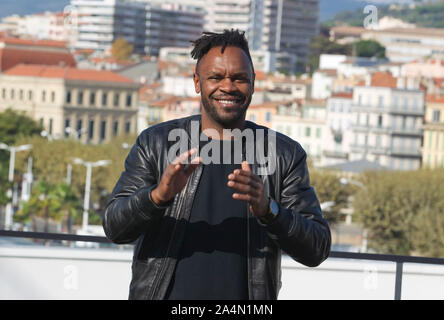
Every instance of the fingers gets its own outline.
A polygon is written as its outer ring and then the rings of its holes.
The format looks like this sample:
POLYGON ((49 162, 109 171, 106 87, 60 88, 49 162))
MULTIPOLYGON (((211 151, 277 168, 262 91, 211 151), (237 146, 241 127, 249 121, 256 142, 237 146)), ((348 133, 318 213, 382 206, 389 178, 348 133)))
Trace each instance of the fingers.
POLYGON ((237 169, 232 172, 228 177, 229 180, 227 184, 230 187, 242 193, 234 193, 233 198, 251 203, 259 203, 263 197, 263 186, 262 181, 259 177, 252 173, 248 164, 245 160, 242 164, 242 169, 237 169))
POLYGON ((198 149, 194 148, 181 154, 176 158, 175 157, 174 161, 171 163, 174 164, 174 165, 187 163, 189 158, 197 152, 197 150, 198 149))

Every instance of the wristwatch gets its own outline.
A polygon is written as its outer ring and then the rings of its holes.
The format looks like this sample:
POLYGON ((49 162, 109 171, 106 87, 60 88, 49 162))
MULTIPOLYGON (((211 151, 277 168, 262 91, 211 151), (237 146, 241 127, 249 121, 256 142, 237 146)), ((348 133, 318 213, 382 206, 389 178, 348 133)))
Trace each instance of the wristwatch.
POLYGON ((277 217, 279 213, 279 206, 277 202, 269 197, 268 212, 264 215, 266 216, 259 217, 259 219, 262 223, 267 225, 272 223, 277 217))

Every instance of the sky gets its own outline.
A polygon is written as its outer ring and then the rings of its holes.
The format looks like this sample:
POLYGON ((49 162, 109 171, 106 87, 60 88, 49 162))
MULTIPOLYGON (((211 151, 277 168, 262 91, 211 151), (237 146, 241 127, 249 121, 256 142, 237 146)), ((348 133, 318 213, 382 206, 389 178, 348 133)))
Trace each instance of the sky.
MULTIPOLYGON (((71 2, 68 0, 0 0, 0 18, 14 14, 22 15, 42 12, 47 11, 63 11, 63 8, 71 2)), ((345 10, 355 10, 359 8, 362 8, 367 4, 373 3, 377 5, 391 3, 395 2, 408 3, 412 2, 412 0, 372 0, 368 1, 360 0, 320 0, 320 21, 324 21, 333 18, 336 13, 345 10)))

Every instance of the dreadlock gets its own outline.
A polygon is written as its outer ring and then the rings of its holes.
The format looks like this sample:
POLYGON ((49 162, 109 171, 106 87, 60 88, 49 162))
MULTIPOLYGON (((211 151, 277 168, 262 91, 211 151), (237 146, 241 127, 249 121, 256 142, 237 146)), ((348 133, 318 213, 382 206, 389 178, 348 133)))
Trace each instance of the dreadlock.
POLYGON ((226 46, 232 46, 237 47, 243 50, 246 54, 251 64, 252 69, 254 70, 252 59, 249 51, 248 42, 245 37, 244 33, 246 32, 232 29, 230 30, 225 29, 222 33, 207 32, 203 32, 203 35, 192 43, 194 47, 191 52, 191 56, 193 59, 197 59, 196 69, 201 59, 214 47, 222 46, 221 52, 224 53, 226 46))

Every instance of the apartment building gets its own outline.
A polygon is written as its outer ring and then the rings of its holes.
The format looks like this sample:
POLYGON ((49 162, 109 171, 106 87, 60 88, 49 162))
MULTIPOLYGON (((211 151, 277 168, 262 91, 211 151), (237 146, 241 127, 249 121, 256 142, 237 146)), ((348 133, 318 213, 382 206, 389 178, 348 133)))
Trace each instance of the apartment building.
POLYGON ((318 12, 319 5, 318 0, 240 0, 236 1, 228 0, 209 0, 206 4, 207 14, 205 20, 205 30, 217 32, 233 28, 245 31, 249 42, 250 50, 277 53, 287 53, 288 57, 262 54, 264 58, 268 58, 270 62, 264 62, 265 66, 274 66, 278 60, 277 70, 283 66, 291 73, 295 72, 300 64, 305 61, 309 42, 317 33, 318 27, 318 12))
POLYGON ((361 37, 366 40, 369 39, 377 41, 383 45, 386 49, 386 56, 390 61, 399 62, 410 62, 419 59, 430 57, 442 57, 444 54, 444 30, 435 28, 389 28, 391 29, 375 30, 367 30, 362 33, 361 37))
POLYGON ((159 5, 155 3, 146 5, 146 27, 145 50, 145 54, 154 56, 158 56, 162 47, 170 47, 189 48, 192 40, 193 41, 200 37, 203 31, 204 25, 204 12, 200 7, 176 3, 164 3, 159 5))
POLYGON ((136 123, 138 92, 139 85, 131 80, 115 73, 109 71, 83 70, 68 67, 20 64, 4 72, 0 77, 0 111, 10 108, 24 112, 44 126, 46 132, 53 138, 79 138, 82 142, 96 144, 108 140, 113 136, 125 133, 137 133, 136 123))
POLYGON ((353 94, 352 92, 343 92, 339 93, 334 93, 327 101, 326 124, 322 148, 322 166, 328 166, 346 162, 348 161, 350 154, 350 147, 353 141, 353 134, 352 127, 353 117, 351 113, 353 94))
POLYGON ((350 161, 365 159, 378 163, 383 166, 395 170, 417 170, 421 164, 421 143, 423 136, 423 119, 425 110, 424 101, 424 92, 419 89, 419 85, 409 79, 392 77, 390 73, 376 72, 364 86, 358 86, 354 89, 352 106, 351 110, 353 117, 352 129, 354 137, 350 152, 350 161))
POLYGON ((426 98, 426 108, 424 130, 424 140, 422 152, 423 152, 422 156, 423 166, 429 168, 435 168, 439 167, 444 168, 444 95, 428 95, 426 98))
POLYGON ((307 100, 303 105, 299 105, 295 102, 289 105, 280 105, 277 109, 277 113, 273 116, 272 129, 286 135, 300 143, 315 166, 321 165, 322 149, 324 136, 326 129, 326 105, 324 100, 307 100))
POLYGON ((132 44, 135 53, 143 54, 145 50, 146 16, 145 4, 118 0, 72 0, 71 3, 74 9, 72 11, 75 27, 77 30, 77 40, 74 45, 74 49, 93 49, 101 52, 105 52, 111 48, 113 42, 118 38, 122 38, 132 44))
POLYGON ((177 1, 162 2, 158 1, 149 1, 99 0, 72 0, 71 4, 76 8, 78 31, 78 41, 74 44, 75 49, 93 49, 99 51, 106 52, 117 38, 123 38, 133 45, 135 53, 157 56, 162 47, 190 47, 190 41, 197 39, 203 31, 203 20, 204 12, 202 7, 189 4, 181 4, 177 1))

